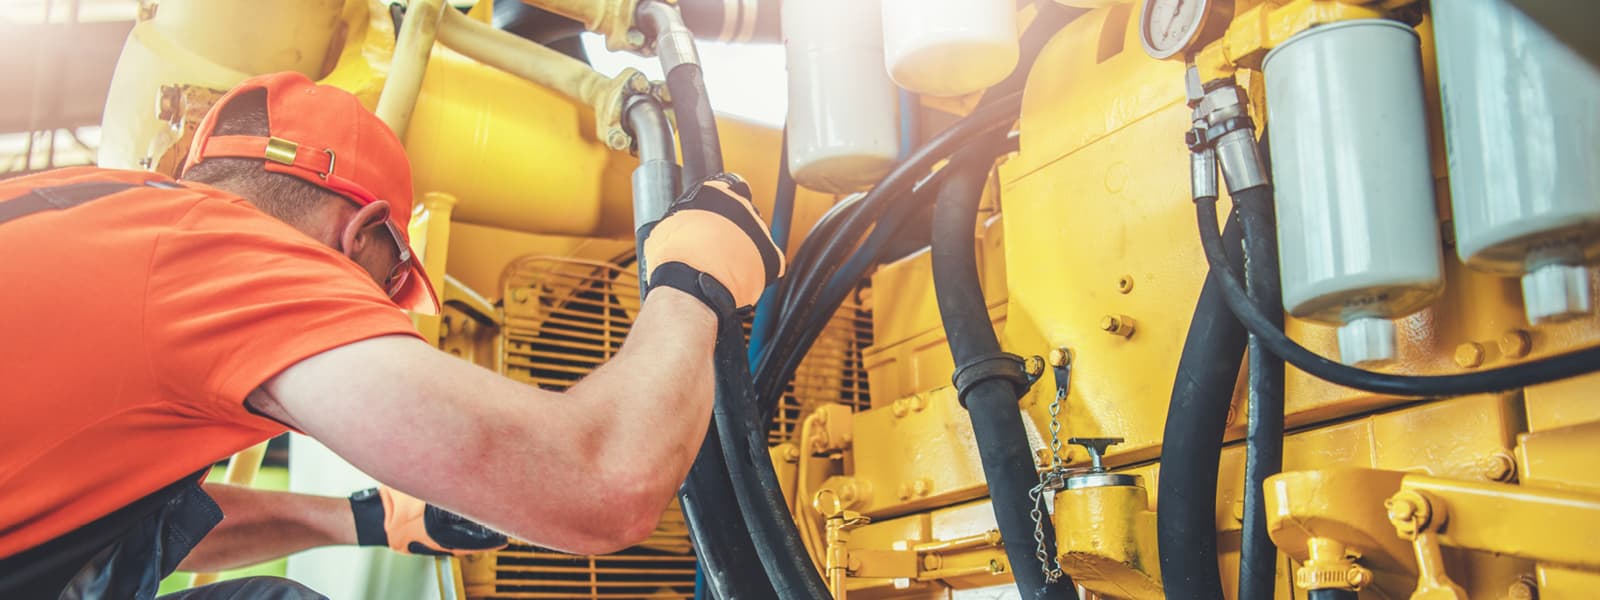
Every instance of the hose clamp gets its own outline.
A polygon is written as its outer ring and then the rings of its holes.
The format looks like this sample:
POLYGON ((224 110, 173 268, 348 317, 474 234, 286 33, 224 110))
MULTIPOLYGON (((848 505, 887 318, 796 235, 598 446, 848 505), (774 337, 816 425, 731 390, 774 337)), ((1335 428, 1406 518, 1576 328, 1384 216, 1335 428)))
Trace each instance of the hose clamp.
POLYGON ((1015 354, 1003 352, 998 352, 977 358, 957 368, 952 378, 952 382, 957 389, 958 401, 963 408, 967 407, 966 395, 974 387, 986 381, 998 379, 1010 383, 1019 399, 1031 389, 1034 379, 1027 372, 1025 359, 1015 354))

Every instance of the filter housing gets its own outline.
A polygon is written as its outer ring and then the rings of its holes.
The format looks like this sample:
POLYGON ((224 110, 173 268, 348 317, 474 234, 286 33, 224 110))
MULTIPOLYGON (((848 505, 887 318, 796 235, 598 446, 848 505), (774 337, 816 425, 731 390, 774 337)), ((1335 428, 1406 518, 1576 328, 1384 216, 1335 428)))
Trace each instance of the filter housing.
POLYGON ((1409 27, 1387 20, 1358 20, 1319 26, 1296 35, 1268 54, 1264 61, 1272 171, 1275 184, 1284 308, 1296 317, 1338 325, 1341 359, 1348 364, 1382 362, 1395 357, 1394 319, 1422 309, 1438 295, 1442 282, 1439 232, 1430 167, 1418 35, 1409 27))
POLYGON ((1472 2, 1437 2, 1433 9, 1456 244, 1459 259, 1474 269, 1521 278, 1525 310, 1530 323, 1560 320, 1591 312, 1589 264, 1600 254, 1600 152, 1595 147, 1600 131, 1600 72, 1505 0, 1480 0, 1472 2))
POLYGON ((886 174, 899 154, 898 93, 883 67, 879 0, 808 0, 783 3, 783 29, 787 56, 789 93, 788 149, 790 170, 798 185, 829 193, 848 193, 868 186, 886 174))
POLYGON ((1019 55, 1015 6, 1012 2, 995 0, 882 0, 884 63, 893 81, 909 91, 934 96, 958 96, 978 91, 1004 80, 1016 66, 1019 55))

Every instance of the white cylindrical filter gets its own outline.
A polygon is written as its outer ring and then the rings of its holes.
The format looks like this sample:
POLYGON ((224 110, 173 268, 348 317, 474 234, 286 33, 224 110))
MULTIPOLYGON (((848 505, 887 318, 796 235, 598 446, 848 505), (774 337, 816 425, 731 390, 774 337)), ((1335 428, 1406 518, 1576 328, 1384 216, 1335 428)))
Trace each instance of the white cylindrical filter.
POLYGON ((1340 359, 1347 364, 1384 362, 1396 356, 1391 319, 1406 316, 1433 301, 1441 287, 1442 262, 1426 126, 1418 35, 1409 27, 1388 20, 1362 20, 1323 25, 1298 34, 1268 54, 1264 61, 1272 171, 1275 184, 1284 308, 1296 317, 1340 325, 1340 359))
POLYGON ((1600 72, 1506 0, 1433 3, 1435 39, 1444 113, 1453 215, 1458 257, 1471 268, 1521 278, 1527 317, 1531 323, 1559 320, 1591 311, 1589 274, 1584 266, 1600 255, 1600 149, 1600 72))
POLYGON ((1016 67, 1019 54, 1015 3, 1011 0, 882 0, 884 55, 886 68, 894 82, 911 92, 935 96, 958 96, 978 91, 1004 80, 1016 67))
POLYGON ((789 99, 787 131, 790 170, 798 185, 829 193, 845 193, 865 188, 886 174, 898 156, 898 92, 883 68, 879 4, 877 0, 808 0, 784 2, 782 10, 788 69, 789 99))

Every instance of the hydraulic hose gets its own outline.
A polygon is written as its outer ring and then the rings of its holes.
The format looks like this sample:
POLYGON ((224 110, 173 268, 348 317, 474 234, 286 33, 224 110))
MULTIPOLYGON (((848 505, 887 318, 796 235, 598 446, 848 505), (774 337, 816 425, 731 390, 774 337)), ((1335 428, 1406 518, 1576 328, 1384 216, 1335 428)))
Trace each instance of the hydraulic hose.
MULTIPOLYGON (((1223 596, 1218 560, 1216 529, 1216 497, 1218 469, 1228 414, 1246 344, 1246 332, 1230 313, 1222 297, 1221 274, 1214 267, 1200 291, 1179 360, 1164 428, 1158 493, 1161 503, 1156 520, 1160 564, 1168 600, 1222 600, 1223 596)), ((1240 229, 1232 218, 1222 235, 1228 248, 1239 250, 1240 229)), ((1226 259, 1235 263, 1241 260, 1236 254, 1226 259)))
POLYGON ((1307 595, 1308 600, 1358 600, 1358 592, 1351 590, 1329 589, 1320 589, 1316 590, 1310 590, 1307 595))
POLYGON ((742 322, 736 318, 723 318, 720 324, 714 351, 716 378, 716 401, 713 412, 716 428, 722 438, 722 453, 746 526, 756 544, 755 548, 779 599, 807 600, 830 598, 828 590, 805 548, 785 500, 766 445, 766 429, 758 423, 742 322))
MULTIPOLYGON (((1284 361, 1264 348, 1258 336, 1250 335, 1248 342, 1248 402, 1247 447, 1238 596, 1240 600, 1271 600, 1275 595, 1278 552, 1267 530, 1264 481, 1282 470, 1284 423, 1284 361)), ((1247 290, 1256 308, 1268 316, 1277 329, 1282 327, 1283 316, 1275 217, 1270 194, 1239 194, 1236 206, 1237 216, 1243 231, 1244 262, 1247 290)))
MULTIPOLYGON (((770 218, 769 225, 773 240, 782 253, 787 251, 789 235, 792 224, 797 188, 788 167, 787 127, 780 143, 780 156, 773 212, 770 218)), ((758 360, 761 349, 766 346, 779 311, 775 305, 781 301, 777 296, 777 283, 766 287, 757 303, 751 329, 748 359, 752 366, 758 360)))
POLYGON ((1018 403, 1023 390, 1004 378, 979 379, 970 385, 961 384, 960 371, 998 356, 1002 352, 982 292, 975 249, 975 227, 982 191, 995 156, 995 144, 972 146, 958 153, 946 169, 952 169, 936 199, 932 236, 932 267, 937 304, 950 349, 958 370, 957 385, 971 420, 992 506, 1016 584, 1022 598, 1077 598, 1074 585, 1065 574, 1048 583, 1035 547, 1041 545, 1047 558, 1055 556, 1053 523, 1047 518, 1036 526, 1042 527, 1042 538, 1035 544, 1035 524, 1029 515, 1034 506, 1028 491, 1040 482, 1018 403))
MULTIPOLYGON (((1464 374, 1431 376, 1411 376, 1380 373, 1347 366, 1318 355, 1293 341, 1266 316, 1251 303, 1235 269, 1226 266, 1223 241, 1217 231, 1216 197, 1195 198, 1196 214, 1203 248, 1214 277, 1221 279, 1220 290, 1229 309, 1251 334, 1259 337, 1266 348, 1300 370, 1331 383, 1377 394, 1407 397, 1447 397, 1508 391, 1600 371, 1600 347, 1589 348, 1515 365, 1464 374)), ((1233 194, 1236 202, 1247 202, 1246 197, 1253 194, 1271 195, 1271 186, 1261 186, 1233 194)))
MULTIPOLYGON (((716 598, 777 598, 772 586, 765 577, 750 536, 742 526, 741 510, 721 453, 722 443, 715 428, 709 428, 679 494, 680 503, 697 555, 697 568, 709 575, 705 580, 716 598)), ((643 282, 650 266, 643 261, 643 242, 656 222, 663 216, 678 192, 677 170, 671 127, 658 103, 646 97, 631 97, 625 108, 626 121, 637 144, 640 162, 633 175, 636 247, 641 250, 636 261, 641 283, 641 298, 648 292, 643 282)))
POLYGON ((715 116, 707 97, 703 75, 693 37, 677 7, 660 0, 643 0, 636 10, 636 23, 646 36, 655 40, 654 48, 660 60, 679 130, 680 144, 683 150, 683 175, 685 183, 692 184, 723 171, 723 162, 715 116))

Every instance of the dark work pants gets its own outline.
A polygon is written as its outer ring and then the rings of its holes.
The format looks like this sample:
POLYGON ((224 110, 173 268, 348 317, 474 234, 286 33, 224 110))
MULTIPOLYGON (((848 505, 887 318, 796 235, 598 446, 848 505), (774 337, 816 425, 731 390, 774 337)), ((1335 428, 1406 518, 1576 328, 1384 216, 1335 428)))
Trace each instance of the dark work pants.
POLYGON ((258 576, 225 581, 160 596, 156 600, 329 600, 325 596, 299 583, 284 578, 267 576, 258 576))

